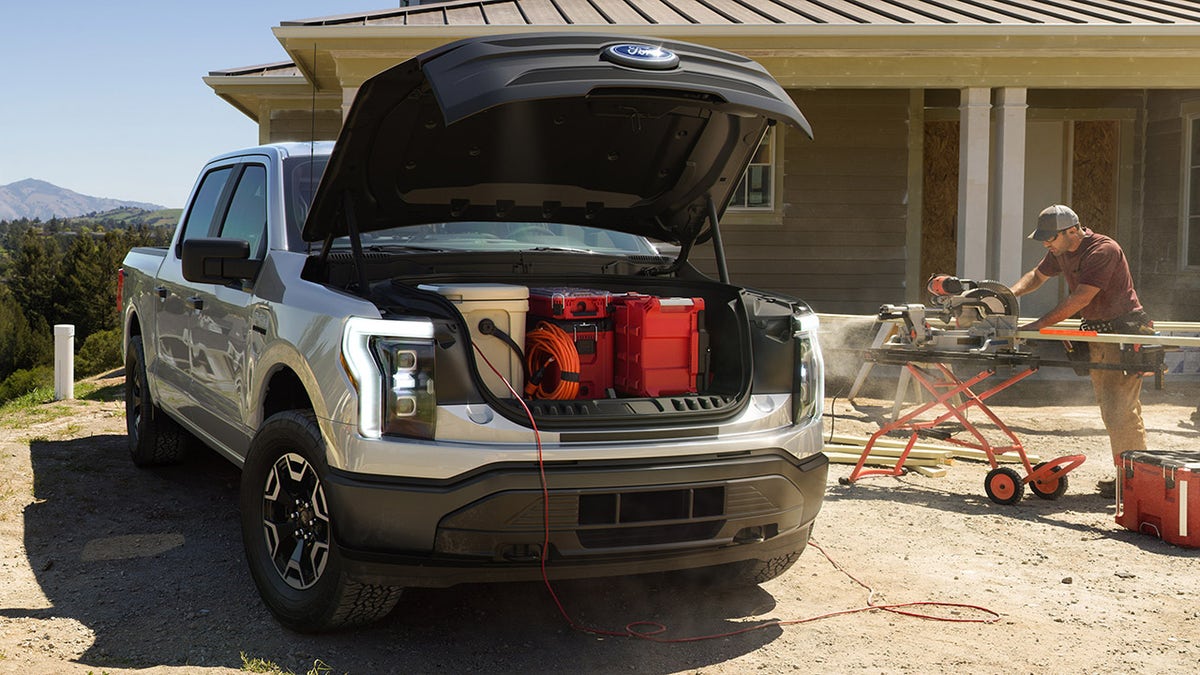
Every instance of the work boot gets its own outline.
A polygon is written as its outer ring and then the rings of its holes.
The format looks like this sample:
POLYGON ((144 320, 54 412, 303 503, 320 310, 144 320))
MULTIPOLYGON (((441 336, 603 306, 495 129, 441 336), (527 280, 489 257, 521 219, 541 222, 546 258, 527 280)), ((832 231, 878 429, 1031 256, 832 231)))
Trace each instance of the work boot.
POLYGON ((1116 490, 1115 479, 1103 479, 1098 481, 1096 487, 1099 495, 1105 498, 1115 498, 1116 490))

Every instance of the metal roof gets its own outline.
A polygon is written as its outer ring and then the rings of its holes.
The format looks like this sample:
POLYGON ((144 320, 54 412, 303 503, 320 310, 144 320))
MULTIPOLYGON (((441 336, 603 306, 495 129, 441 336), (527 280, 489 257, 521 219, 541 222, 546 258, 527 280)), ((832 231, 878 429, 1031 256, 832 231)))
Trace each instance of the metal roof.
POLYGON ((1200 24, 1200 4, 1194 0, 454 0, 408 7, 281 22, 281 26, 387 25, 420 26, 453 26, 506 25, 513 26, 620 25, 771 25, 986 26, 1088 25, 1095 26, 1200 24))
POLYGON ((210 71, 209 76, 243 77, 248 76, 270 77, 275 76, 300 76, 301 74, 295 63, 289 62, 276 62, 268 64, 240 67, 210 71))

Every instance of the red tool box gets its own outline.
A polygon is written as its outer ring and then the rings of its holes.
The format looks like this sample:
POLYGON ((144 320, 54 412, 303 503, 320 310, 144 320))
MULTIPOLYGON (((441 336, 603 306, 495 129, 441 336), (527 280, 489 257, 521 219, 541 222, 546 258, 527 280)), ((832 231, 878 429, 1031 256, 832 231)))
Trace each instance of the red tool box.
POLYGON ((605 398, 606 392, 614 386, 614 329, 610 311, 610 293, 603 291, 575 288, 530 288, 530 329, 539 321, 549 321, 565 331, 573 339, 580 361, 579 390, 578 399, 605 398))
POLYGON ((531 288, 529 293, 530 313, 546 319, 564 320, 595 320, 609 317, 611 294, 605 291, 577 288, 531 288))
POLYGON ((663 298, 632 293, 611 296, 615 328, 615 387, 621 393, 638 396, 662 396, 696 392, 699 369, 700 315, 704 308, 703 298, 663 298))
POLYGON ((1118 480, 1116 523, 1131 530, 1154 535, 1171 544, 1191 548, 1200 547, 1200 451, 1130 451, 1122 454, 1118 480))

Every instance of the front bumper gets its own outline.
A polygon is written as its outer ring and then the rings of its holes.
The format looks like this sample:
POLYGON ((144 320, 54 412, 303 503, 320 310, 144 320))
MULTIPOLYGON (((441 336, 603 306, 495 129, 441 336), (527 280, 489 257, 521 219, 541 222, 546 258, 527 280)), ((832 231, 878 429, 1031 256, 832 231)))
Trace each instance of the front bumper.
POLYGON ((334 532, 345 564, 355 577, 373 583, 433 587, 469 582, 531 580, 541 578, 541 549, 549 541, 546 571, 550 578, 582 578, 687 569, 750 560, 765 560, 802 550, 824 498, 828 461, 819 453, 801 460, 779 448, 716 456, 611 462, 597 461, 545 465, 546 501, 536 464, 493 465, 467 475, 442 481, 377 478, 333 471, 326 490, 335 519, 334 532))

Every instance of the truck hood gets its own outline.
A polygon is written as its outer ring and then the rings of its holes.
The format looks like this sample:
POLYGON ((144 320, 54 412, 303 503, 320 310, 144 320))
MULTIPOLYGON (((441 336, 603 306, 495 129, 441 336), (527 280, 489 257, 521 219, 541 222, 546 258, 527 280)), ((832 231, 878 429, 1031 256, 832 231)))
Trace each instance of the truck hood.
POLYGON ((372 77, 358 89, 302 230, 306 241, 408 225, 466 220, 576 223, 606 228, 678 243, 694 241, 704 225, 710 197, 721 212, 770 124, 781 122, 811 134, 810 126, 787 94, 760 65, 746 58, 704 46, 636 37, 580 34, 524 34, 466 39, 435 49, 372 77))

